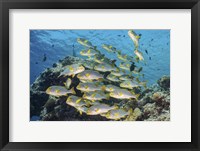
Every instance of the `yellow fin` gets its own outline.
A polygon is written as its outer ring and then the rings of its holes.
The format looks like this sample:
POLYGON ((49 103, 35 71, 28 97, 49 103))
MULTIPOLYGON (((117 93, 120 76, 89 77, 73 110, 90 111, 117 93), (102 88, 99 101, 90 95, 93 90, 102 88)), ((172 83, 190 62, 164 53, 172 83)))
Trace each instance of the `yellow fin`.
POLYGON ((73 67, 69 66, 69 70, 72 71, 74 70, 73 67))
POLYGON ((75 74, 72 74, 72 78, 76 77, 75 76, 75 74))
POLYGON ((58 89, 56 89, 55 92, 58 93, 61 91, 58 89))
POLYGON ((141 38, 138 34, 137 36, 135 36, 137 40, 141 38))
POLYGON ((80 115, 82 115, 82 111, 79 111, 80 115))
POLYGON ((86 77, 89 77, 90 75, 90 73, 86 73, 86 77))
POLYGON ((91 49, 88 49, 87 53, 90 53, 91 51, 91 49))
POLYGON ((124 94, 121 92, 120 91, 119 96, 122 96, 124 94))
POLYGON ((106 90, 106 86, 104 84, 101 89, 104 91, 106 90))
POLYGON ((81 99, 77 99, 76 102, 77 104, 83 99, 79 98, 81 99))
POLYGON ((90 96, 95 97, 96 95, 96 93, 94 93, 90 96))
POLYGON ((137 94, 135 95, 136 99, 137 101, 138 99, 140 95, 141 94, 137 94))
POLYGON ((70 90, 72 94, 76 94, 76 93, 73 86, 70 90))

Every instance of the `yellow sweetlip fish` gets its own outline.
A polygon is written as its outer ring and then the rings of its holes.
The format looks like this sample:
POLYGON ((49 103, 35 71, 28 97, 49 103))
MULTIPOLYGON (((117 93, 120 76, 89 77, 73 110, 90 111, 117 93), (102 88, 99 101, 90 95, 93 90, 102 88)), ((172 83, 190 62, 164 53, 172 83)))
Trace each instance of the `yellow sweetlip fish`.
POLYGON ((139 39, 142 38, 133 31, 134 30, 129 30, 128 33, 129 36, 133 42, 135 47, 135 49, 137 49, 139 45, 139 39))
POLYGON ((102 72, 112 71, 116 71, 118 69, 113 65, 112 65, 105 63, 101 63, 103 64, 99 64, 94 67, 95 70, 102 72))
POLYGON ((123 109, 113 109, 115 110, 111 110, 104 115, 107 119, 117 120, 121 120, 119 119, 124 118, 129 115, 132 111, 132 109, 131 109, 128 111, 127 111, 123 109))
POLYGON ((79 83, 76 88, 81 91, 86 92, 88 92, 100 90, 105 90, 105 86, 103 84, 96 82, 87 82, 85 83, 79 83))
POLYGON ((52 95, 58 97, 63 96, 67 96, 67 94, 75 94, 77 93, 73 90, 75 89, 73 88, 69 90, 65 89, 67 88, 63 86, 50 86, 46 91, 47 94, 52 95))
POLYGON ((91 49, 85 50, 80 51, 80 53, 82 56, 86 56, 90 57, 95 55, 98 54, 99 54, 99 52, 95 50, 90 48, 91 49))
POLYGON ((106 51, 111 52, 116 52, 117 51, 115 47, 111 46, 112 45, 103 44, 102 46, 106 51))
MULTIPOLYGON (((122 81, 124 82, 120 83, 120 87, 124 88, 133 89, 133 88, 142 86, 144 86, 134 81, 128 80, 126 81, 122 81)), ((144 84, 145 84, 145 83, 144 82, 144 84)))
POLYGON ((114 85, 109 84, 108 86, 107 84, 105 90, 108 92, 112 92, 118 89, 119 89, 121 88, 114 85))
POLYGON ((87 115, 88 107, 84 106, 77 106, 75 107, 79 112, 81 116, 83 114, 81 113, 86 113, 87 115))
POLYGON ((140 61, 144 60, 144 58, 142 52, 140 52, 140 51, 136 49, 134 52, 139 59, 140 61))
POLYGON ((117 76, 110 74, 105 78, 113 82, 119 82, 120 81, 118 77, 119 76, 117 76))
POLYGON ((64 71, 62 71, 59 76, 59 77, 62 76, 70 76, 74 77, 75 75, 84 71, 85 69, 82 65, 78 64, 71 64, 73 65, 68 65, 64 67, 64 71))
POLYGON ((117 54, 118 59, 123 60, 121 61, 127 62, 127 61, 131 62, 135 59, 134 58, 126 54, 118 53, 117 54))
POLYGON ((84 67, 89 69, 92 70, 93 70, 95 65, 96 65, 98 64, 94 61, 90 61, 92 60, 88 61, 87 61, 83 63, 83 65, 84 67))
POLYGON ((118 89, 110 93, 110 96, 114 98, 121 99, 132 99, 132 98, 136 99, 137 97, 137 96, 133 94, 129 91, 125 89, 118 89))
POLYGON ((82 45, 88 48, 96 49, 96 47, 92 45, 93 44, 89 41, 83 38, 77 38, 77 42, 82 45))
POLYGON ((118 78, 123 81, 128 80, 133 80, 135 78, 132 76, 128 75, 124 75, 118 78))
POLYGON ((83 71, 84 72, 78 74, 77 77, 82 80, 98 80, 103 78, 103 75, 96 71, 90 70, 87 70, 83 71))
POLYGON ((109 99, 109 95, 101 91, 97 91, 93 92, 85 92, 83 96, 84 99, 86 99, 94 101, 98 100, 109 99))
POLYGON ((67 104, 74 107, 88 106, 89 105, 89 101, 88 100, 84 100, 83 98, 72 95, 68 97, 66 101, 67 104))
POLYGON ((125 71, 123 70, 119 70, 119 69, 116 71, 111 71, 111 74, 119 77, 124 75, 125 73, 125 71))
POLYGON ((130 64, 126 62, 122 62, 119 64, 119 68, 130 71, 131 64, 130 64))
POLYGON ((94 62, 95 60, 95 62, 100 64, 103 63, 107 63, 113 65, 116 60, 112 60, 106 57, 104 56, 106 55, 100 54, 96 54, 93 59, 94 62))
POLYGON ((118 108, 115 106, 110 106, 106 104, 100 103, 102 104, 98 103, 93 105, 87 110, 87 115, 96 115, 106 113, 110 110, 118 108))

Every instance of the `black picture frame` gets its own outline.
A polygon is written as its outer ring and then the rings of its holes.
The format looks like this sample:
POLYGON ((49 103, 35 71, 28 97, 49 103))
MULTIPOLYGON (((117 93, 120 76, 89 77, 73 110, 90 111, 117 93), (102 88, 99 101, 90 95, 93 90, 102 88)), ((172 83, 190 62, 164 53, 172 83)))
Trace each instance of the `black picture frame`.
POLYGON ((0 0, 0 47, 0 94, 0 147, 2 151, 6 151, 10 150, 14 151, 37 150, 45 151, 43 150, 132 150, 136 151, 140 150, 145 151, 155 150, 172 151, 174 150, 179 151, 199 151, 200 149, 200 103, 199 101, 200 93, 198 93, 200 82, 199 78, 200 72, 200 53, 198 52, 200 47, 200 4, 199 0, 94 0, 33 0, 0 0), (42 143, 32 143, 28 142, 24 143, 20 142, 9 142, 9 9, 86 9, 91 9, 191 9, 191 43, 192 57, 191 88, 192 98, 191 96, 192 104, 191 112, 192 117, 191 128, 192 126, 191 135, 192 137, 191 142, 165 142, 167 143, 149 142, 131 143, 125 142, 121 143, 113 142, 104 142, 86 143, 80 142, 68 143, 70 142, 63 143, 59 142, 49 143, 46 142, 42 143))

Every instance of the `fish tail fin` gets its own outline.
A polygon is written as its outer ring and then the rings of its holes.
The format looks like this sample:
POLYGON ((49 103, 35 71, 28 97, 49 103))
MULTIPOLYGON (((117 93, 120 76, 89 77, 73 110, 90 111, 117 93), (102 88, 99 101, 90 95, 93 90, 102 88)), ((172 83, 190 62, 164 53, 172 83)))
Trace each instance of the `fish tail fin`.
POLYGON ((103 92, 104 91, 106 90, 106 86, 104 84, 102 87, 103 92))
POLYGON ((97 50, 97 46, 93 46, 93 49, 96 50, 97 50))
POLYGON ((114 103, 113 108, 115 109, 119 109, 119 107, 117 103, 114 103))
POLYGON ((145 88, 147 88, 147 82, 149 81, 144 81, 146 82, 142 82, 142 86, 145 88))
POLYGON ((73 86, 70 90, 72 94, 76 94, 76 93, 73 86))
POLYGON ((137 35, 136 38, 138 40, 142 37, 139 35, 137 35))
POLYGON ((140 96, 140 94, 136 94, 135 96, 137 101, 140 96))
POLYGON ((135 81, 136 79, 136 83, 137 81, 139 84, 140 80, 139 82, 139 77, 136 77, 135 81))

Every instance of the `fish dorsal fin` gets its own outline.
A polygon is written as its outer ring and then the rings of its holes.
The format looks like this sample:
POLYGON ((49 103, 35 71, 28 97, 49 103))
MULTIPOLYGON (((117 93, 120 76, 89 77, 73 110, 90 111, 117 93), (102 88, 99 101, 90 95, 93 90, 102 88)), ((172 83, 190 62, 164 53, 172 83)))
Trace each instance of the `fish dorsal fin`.
POLYGON ((109 47, 110 48, 112 48, 111 44, 109 47))
POLYGON ((89 86, 87 85, 85 85, 85 87, 87 90, 89 86))
POLYGON ((87 41, 89 40, 84 40, 85 43, 89 42, 87 41))

